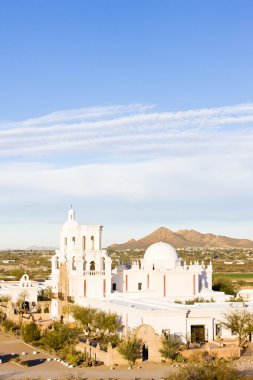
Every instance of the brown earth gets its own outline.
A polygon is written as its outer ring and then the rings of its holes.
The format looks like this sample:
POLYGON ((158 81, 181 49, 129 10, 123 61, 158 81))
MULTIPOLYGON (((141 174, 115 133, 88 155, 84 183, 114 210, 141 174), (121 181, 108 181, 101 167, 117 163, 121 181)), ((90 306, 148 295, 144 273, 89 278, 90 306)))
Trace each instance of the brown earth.
POLYGON ((172 245, 173 247, 178 248, 196 247, 211 248, 215 247, 224 248, 253 248, 253 241, 245 239, 239 239, 216 235, 210 233, 204 234, 197 231, 191 230, 181 230, 174 232, 169 229, 164 227, 161 227, 156 230, 150 234, 138 240, 132 239, 125 243, 121 244, 114 244, 108 247, 115 250, 138 249, 145 249, 152 244, 160 241, 168 243, 172 245))

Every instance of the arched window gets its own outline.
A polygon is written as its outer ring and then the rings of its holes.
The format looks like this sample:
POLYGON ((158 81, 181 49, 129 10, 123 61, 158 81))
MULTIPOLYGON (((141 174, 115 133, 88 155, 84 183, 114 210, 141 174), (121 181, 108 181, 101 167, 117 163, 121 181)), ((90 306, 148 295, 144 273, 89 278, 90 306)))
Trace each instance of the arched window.
POLYGON ((104 256, 101 260, 101 270, 103 270, 104 272, 105 268, 105 259, 104 256))
POLYGON ((85 250, 86 248, 86 238, 84 235, 82 238, 82 249, 85 250))
POLYGON ((59 269, 59 257, 57 256, 55 260, 55 268, 58 269, 59 269))
POLYGON ((76 270, 76 261, 74 256, 72 259, 72 270, 76 270))
POLYGON ((67 244, 67 237, 65 237, 64 240, 64 245, 66 248, 67 244))
POLYGON ((72 237, 72 245, 75 246, 76 239, 74 238, 76 237, 72 237))
POLYGON ((90 264, 90 271, 95 271, 95 261, 91 261, 90 264))
POLYGON ((91 236, 91 249, 94 250, 94 236, 91 236))
POLYGON ((86 271, 87 269, 87 263, 84 259, 83 264, 83 271, 86 271))

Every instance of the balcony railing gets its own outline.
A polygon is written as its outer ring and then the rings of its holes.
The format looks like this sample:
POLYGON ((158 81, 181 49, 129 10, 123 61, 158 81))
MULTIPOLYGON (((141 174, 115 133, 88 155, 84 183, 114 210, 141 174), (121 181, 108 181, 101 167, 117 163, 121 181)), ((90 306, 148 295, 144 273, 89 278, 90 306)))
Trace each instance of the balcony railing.
POLYGON ((84 275, 87 276, 101 276, 105 275, 105 271, 100 271, 93 270, 89 271, 84 271, 84 275))

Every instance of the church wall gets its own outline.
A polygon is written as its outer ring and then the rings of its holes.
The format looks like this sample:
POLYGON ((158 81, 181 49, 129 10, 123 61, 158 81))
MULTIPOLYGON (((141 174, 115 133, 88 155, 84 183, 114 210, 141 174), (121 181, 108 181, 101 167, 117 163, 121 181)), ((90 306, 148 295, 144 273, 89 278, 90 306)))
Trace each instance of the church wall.
POLYGON ((123 283, 122 290, 124 292, 140 292, 144 290, 147 290, 147 274, 143 271, 139 269, 133 269, 129 270, 124 270, 123 273, 123 283), (138 289, 140 285, 141 289, 138 289))
POLYGON ((123 286, 125 285, 124 282, 125 271, 121 270, 118 270, 117 273, 112 273, 111 285, 111 289, 113 293, 113 286, 116 287, 116 291, 123 292, 124 292, 125 287, 123 286), (116 285, 113 285, 114 284, 116 285))
POLYGON ((168 332, 172 334, 176 334, 182 336, 186 334, 186 310, 170 311, 162 311, 158 311, 154 313, 147 313, 143 319, 143 323, 151 325, 155 330, 158 334, 162 334, 163 330, 169 330, 168 332))
POLYGON ((166 296, 170 298, 170 299, 174 301, 179 298, 183 296, 184 297, 195 298, 198 293, 198 274, 190 271, 182 270, 184 271, 168 272, 166 275, 166 281, 167 289, 166 296))
POLYGON ((137 269, 119 271, 117 274, 113 274, 112 283, 116 284, 116 290, 124 292, 138 292, 150 290, 151 291, 157 292, 160 297, 165 297, 171 300, 180 299, 183 295, 184 299, 197 297, 200 287, 201 275, 199 275, 198 271, 195 272, 186 270, 172 271, 166 271, 137 269), (139 288, 141 283, 141 291, 139 288))
POLYGON ((164 294, 166 294, 166 288, 165 290, 164 288, 164 275, 165 273, 163 271, 151 270, 148 272, 149 276, 149 290, 151 290, 155 292, 157 292, 159 297, 164 297, 164 294), (165 291, 164 293, 164 289, 165 291))

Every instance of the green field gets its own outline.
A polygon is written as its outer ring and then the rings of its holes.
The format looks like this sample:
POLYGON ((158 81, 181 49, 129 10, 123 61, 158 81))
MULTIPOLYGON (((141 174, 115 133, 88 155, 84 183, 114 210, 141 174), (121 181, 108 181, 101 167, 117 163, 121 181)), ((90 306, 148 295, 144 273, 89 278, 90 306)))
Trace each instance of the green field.
POLYGON ((213 277, 223 277, 233 279, 252 279, 253 281, 253 273, 213 273, 213 277))

